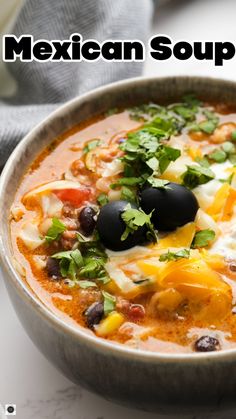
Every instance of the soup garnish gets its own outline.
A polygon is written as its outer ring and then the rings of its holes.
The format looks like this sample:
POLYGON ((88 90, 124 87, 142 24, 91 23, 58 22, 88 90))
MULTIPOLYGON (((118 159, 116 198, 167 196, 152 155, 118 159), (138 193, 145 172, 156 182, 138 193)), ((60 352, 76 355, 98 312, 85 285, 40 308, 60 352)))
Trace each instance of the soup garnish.
POLYGON ((236 196, 236 112, 227 105, 202 103, 192 95, 187 95, 181 102, 165 106, 148 104, 121 111, 116 109, 94 121, 75 127, 42 152, 21 180, 11 211, 11 229, 15 266, 36 294, 50 309, 70 323, 83 326, 98 336, 139 349, 160 352, 211 352, 236 346, 236 320, 235 316, 236 280, 235 210, 236 196))

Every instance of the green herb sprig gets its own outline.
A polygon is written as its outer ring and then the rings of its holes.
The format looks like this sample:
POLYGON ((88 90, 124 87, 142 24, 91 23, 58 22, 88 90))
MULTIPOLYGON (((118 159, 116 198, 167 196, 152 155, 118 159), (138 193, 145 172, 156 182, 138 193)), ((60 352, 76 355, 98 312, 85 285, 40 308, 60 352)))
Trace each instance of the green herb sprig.
POLYGON ((52 241, 58 240, 63 232, 66 231, 66 227, 58 218, 54 217, 52 219, 52 224, 50 228, 49 228, 45 237, 45 240, 49 243, 54 242, 52 241))
POLYGON ((194 237, 193 241, 191 245, 192 248, 196 248, 207 247, 213 241, 215 237, 215 233, 213 230, 209 229, 205 229, 197 232, 194 237))
POLYGON ((152 211, 150 214, 146 214, 142 209, 138 209, 132 208, 130 204, 128 204, 123 212, 122 211, 121 217, 125 223, 126 224, 126 228, 124 232, 121 237, 122 241, 126 240, 128 236, 138 230, 139 227, 146 226, 148 231, 149 237, 150 239, 150 237, 155 241, 157 241, 157 236, 153 225, 151 221, 152 211))

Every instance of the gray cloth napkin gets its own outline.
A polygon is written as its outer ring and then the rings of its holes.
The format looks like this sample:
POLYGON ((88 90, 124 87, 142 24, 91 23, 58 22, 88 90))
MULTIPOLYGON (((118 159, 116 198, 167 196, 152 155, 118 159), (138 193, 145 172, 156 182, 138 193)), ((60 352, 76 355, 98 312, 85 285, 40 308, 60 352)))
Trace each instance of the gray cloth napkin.
MULTIPOLYGON (((31 128, 62 103, 78 95, 96 87, 118 80, 140 75, 142 70, 142 63, 109 63, 101 60, 96 62, 48 62, 40 63, 36 61, 23 63, 18 59, 13 63, 6 63, 7 68, 17 83, 17 90, 13 97, 0 101, 0 166, 2 167, 9 155, 16 145, 31 128)), ((84 39, 94 38, 100 42, 109 39, 139 39, 146 43, 149 32, 149 25, 151 20, 152 6, 151 0, 37 0, 26 0, 18 16, 17 20, 11 33, 17 36, 24 34, 32 34, 35 39, 68 39, 72 33, 81 33, 84 39)))

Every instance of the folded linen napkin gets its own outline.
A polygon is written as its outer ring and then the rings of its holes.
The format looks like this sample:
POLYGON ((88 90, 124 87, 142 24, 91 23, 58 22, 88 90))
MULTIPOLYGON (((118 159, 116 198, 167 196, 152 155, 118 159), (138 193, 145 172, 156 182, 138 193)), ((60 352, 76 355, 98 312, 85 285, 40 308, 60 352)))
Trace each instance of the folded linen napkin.
MULTIPOLYGON (((4 63, 16 85, 15 91, 10 97, 0 98, 0 168, 4 165, 9 155, 16 145, 31 128, 62 103, 78 95, 96 87, 118 80, 140 75, 142 70, 142 63, 138 62, 134 63, 105 62, 101 60, 94 62, 48 62, 40 63, 36 61, 30 62, 21 62, 18 58, 14 63, 4 63)), ((149 25, 151 20, 152 6, 151 0, 121 0, 117 1, 113 0, 25 0, 13 27, 10 32, 18 36, 22 34, 32 34, 35 40, 41 39, 56 40, 68 39, 72 33, 81 33, 84 39, 94 38, 100 42, 110 39, 138 39, 146 42, 149 32, 149 25)))

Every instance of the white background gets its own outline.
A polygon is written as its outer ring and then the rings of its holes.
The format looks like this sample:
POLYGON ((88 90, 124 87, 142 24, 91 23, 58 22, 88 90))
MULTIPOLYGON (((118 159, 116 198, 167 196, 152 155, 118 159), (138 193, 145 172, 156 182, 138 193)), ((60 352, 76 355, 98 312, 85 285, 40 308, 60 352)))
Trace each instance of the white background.
MULTIPOLYGON (((108 402, 72 384, 51 366, 33 345, 22 328, 14 312, 2 281, 0 281, 0 370, 0 404, 13 403, 17 405, 17 419, 121 419, 128 419, 132 418, 139 419, 161 419, 157 414, 150 414, 121 407, 108 402)), ((236 41, 236 0, 192 0, 186 1, 176 0, 163 7, 159 7, 154 17, 153 34, 160 33, 166 33, 176 41, 182 39, 191 40, 227 40, 236 41)), ((209 75, 223 78, 236 79, 236 69, 235 60, 225 64, 223 68, 214 68, 213 64, 206 63, 193 60, 185 62, 171 61, 160 63, 148 59, 145 66, 145 75, 171 75, 182 74, 209 75)), ((236 419, 236 411, 219 416, 216 411, 210 415, 199 415, 194 411, 186 419, 206 419, 211 418, 236 419)))

